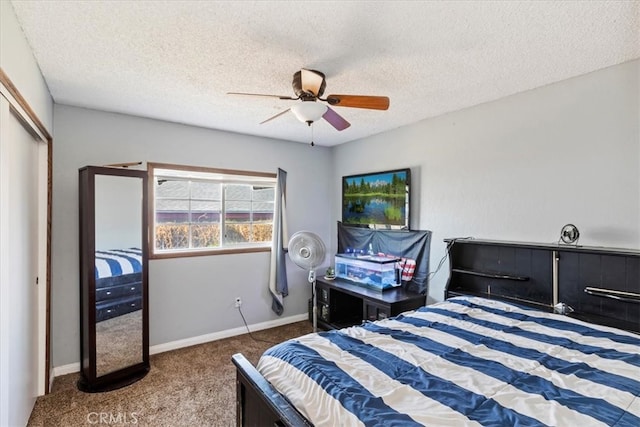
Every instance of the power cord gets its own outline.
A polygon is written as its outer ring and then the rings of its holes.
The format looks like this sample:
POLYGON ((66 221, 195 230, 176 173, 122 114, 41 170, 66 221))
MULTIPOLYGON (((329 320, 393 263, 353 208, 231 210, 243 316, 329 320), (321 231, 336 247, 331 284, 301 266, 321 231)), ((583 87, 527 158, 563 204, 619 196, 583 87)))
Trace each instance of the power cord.
POLYGON ((242 312, 241 307, 237 307, 238 311, 240 314, 242 318, 243 322, 250 337, 252 339, 255 341, 267 343, 272 344, 277 344, 280 342, 276 342, 262 339, 254 337, 251 332, 249 328, 245 318, 242 312))
POLYGON ((444 262, 449 255, 450 251, 450 249, 454 244, 457 240, 471 240, 474 238, 472 237, 462 237, 464 238, 459 238, 453 239, 447 243, 446 250, 444 255, 440 260, 437 267, 436 267, 435 271, 430 272, 427 276, 427 281, 428 281, 437 274, 440 269, 444 263, 444 262))
POLYGON ((427 281, 431 280, 439 271, 444 263, 444 262, 449 254, 448 249, 445 254, 440 260, 435 270, 431 272, 427 275, 427 281))

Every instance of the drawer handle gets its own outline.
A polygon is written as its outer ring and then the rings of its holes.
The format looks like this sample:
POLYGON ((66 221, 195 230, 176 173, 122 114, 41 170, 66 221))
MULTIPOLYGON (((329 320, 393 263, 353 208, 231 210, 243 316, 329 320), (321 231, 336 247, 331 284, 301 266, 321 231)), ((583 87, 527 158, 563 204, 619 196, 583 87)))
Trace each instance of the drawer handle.
POLYGON ((107 295, 111 295, 111 291, 107 291, 106 294, 107 295))

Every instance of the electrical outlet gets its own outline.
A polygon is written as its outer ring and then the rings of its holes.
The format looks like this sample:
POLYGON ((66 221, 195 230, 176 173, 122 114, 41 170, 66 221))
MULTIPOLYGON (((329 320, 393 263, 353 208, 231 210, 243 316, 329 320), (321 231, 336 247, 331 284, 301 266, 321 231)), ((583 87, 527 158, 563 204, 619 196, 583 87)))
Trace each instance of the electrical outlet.
POLYGON ((240 308, 242 304, 242 301, 240 297, 236 297, 235 300, 235 306, 236 308, 240 308))

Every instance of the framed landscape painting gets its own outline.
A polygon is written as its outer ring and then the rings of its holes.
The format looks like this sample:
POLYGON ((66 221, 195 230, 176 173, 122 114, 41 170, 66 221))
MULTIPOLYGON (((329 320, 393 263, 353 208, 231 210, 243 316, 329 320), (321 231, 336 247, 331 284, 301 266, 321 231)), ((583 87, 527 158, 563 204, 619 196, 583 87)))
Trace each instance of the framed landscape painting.
POLYGON ((346 176, 342 178, 342 221, 344 225, 359 226, 367 226, 371 228, 396 229, 409 229, 410 196, 410 168, 403 169, 346 176))

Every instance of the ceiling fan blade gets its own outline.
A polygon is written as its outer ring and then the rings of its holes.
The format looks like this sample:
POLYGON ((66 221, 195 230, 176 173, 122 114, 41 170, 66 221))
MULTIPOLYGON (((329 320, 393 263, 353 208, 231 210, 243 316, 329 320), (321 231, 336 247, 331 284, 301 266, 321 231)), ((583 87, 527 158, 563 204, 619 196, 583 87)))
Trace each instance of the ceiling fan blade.
POLYGON ((326 112, 324 113, 323 118, 333 126, 336 130, 341 131, 349 127, 350 127, 350 123, 332 109, 328 107, 326 112))
POLYGON ((289 109, 287 109, 283 111, 259 123, 262 124, 266 123, 268 122, 279 117, 280 116, 285 114, 291 110, 289 109))
POLYGON ((372 96, 350 95, 333 94, 326 97, 328 98, 326 100, 331 106, 348 107, 381 110, 388 110, 390 101, 388 97, 384 96, 372 96))
POLYGON ((228 95, 239 95, 254 96, 267 97, 271 97, 278 98, 284 100, 296 100, 300 98, 293 98, 295 97, 277 95, 261 94, 250 93, 232 92, 227 92, 228 95))
POLYGON ((322 84, 324 80, 324 76, 317 73, 311 70, 303 69, 301 71, 301 84, 303 92, 310 92, 319 97, 322 84))

